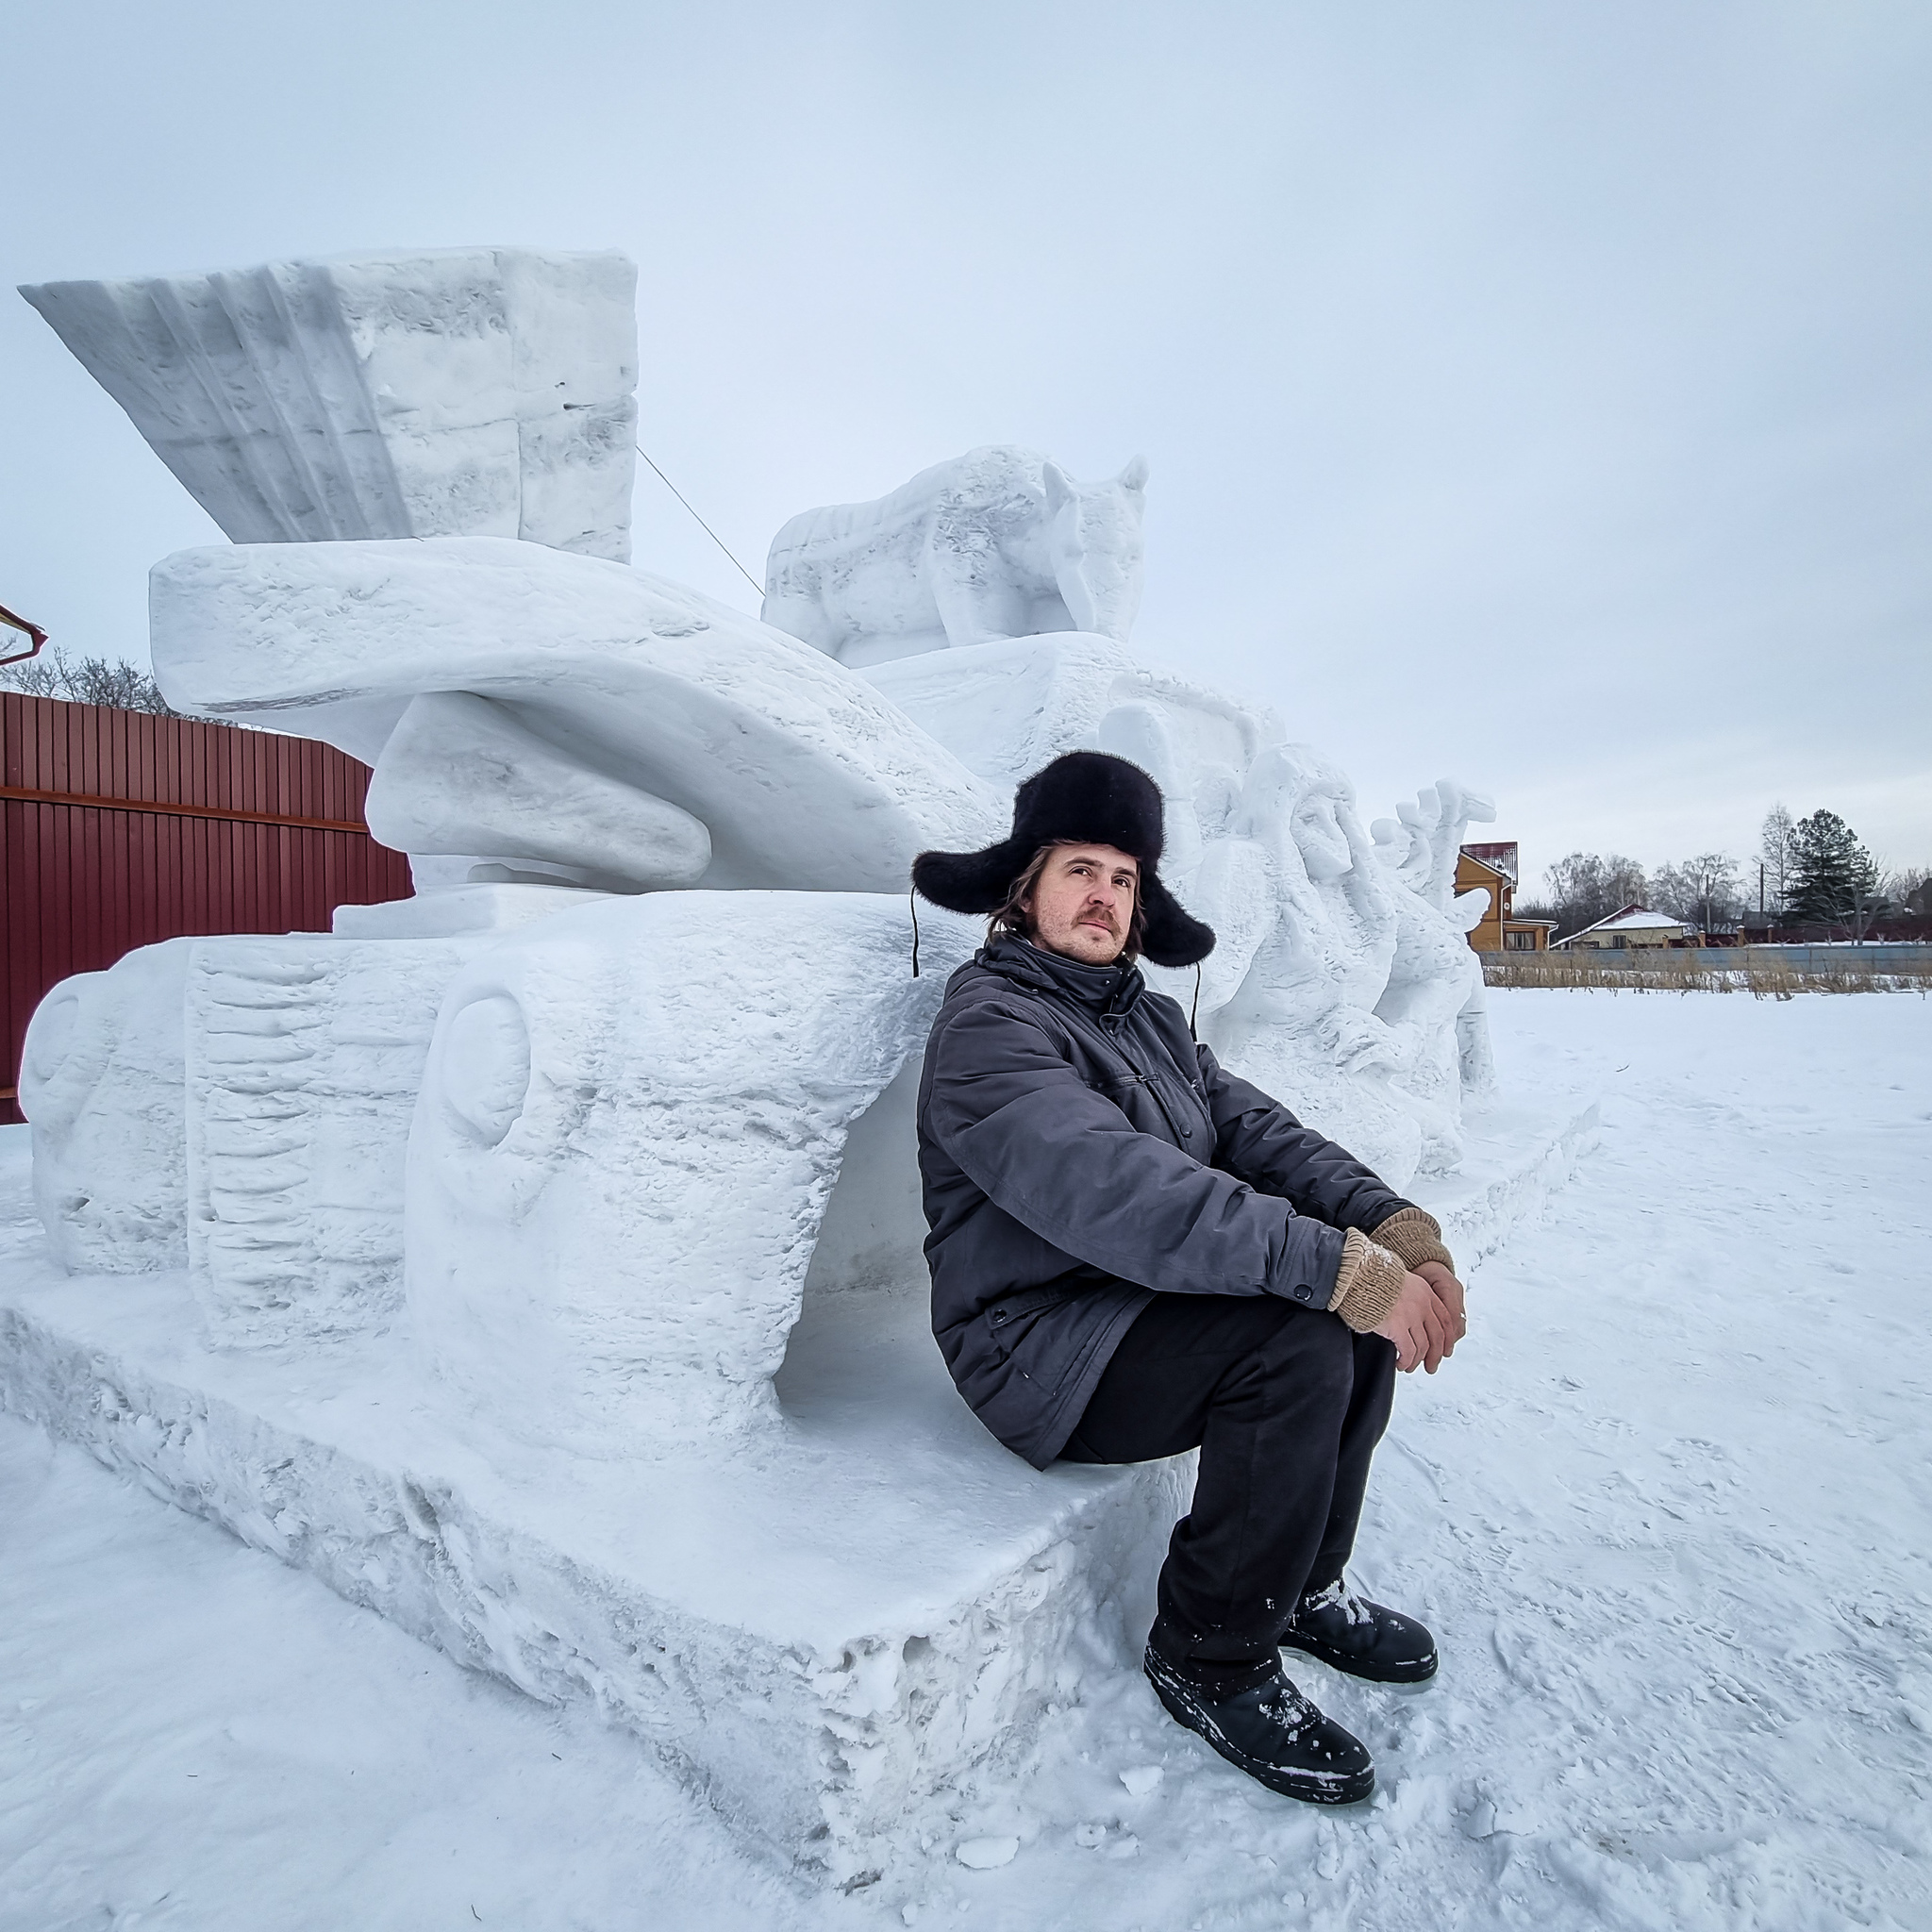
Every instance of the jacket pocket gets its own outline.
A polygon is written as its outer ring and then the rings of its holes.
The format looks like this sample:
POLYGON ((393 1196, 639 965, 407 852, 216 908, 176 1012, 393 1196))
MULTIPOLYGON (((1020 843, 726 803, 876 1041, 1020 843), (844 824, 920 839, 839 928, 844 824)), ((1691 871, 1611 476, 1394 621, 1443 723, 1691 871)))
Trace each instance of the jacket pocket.
POLYGON ((1034 1325, 1041 1313, 1070 1299, 1068 1291, 1058 1288, 1042 1288, 1020 1291, 990 1306, 982 1314, 995 1355, 1003 1362, 1010 1358, 1011 1353, 1034 1325))
POLYGON ((1058 1287, 1042 1287, 1016 1292, 989 1306, 985 1312, 986 1319, 995 1331, 1023 1317, 1033 1314, 1069 1299, 1069 1291, 1058 1287))

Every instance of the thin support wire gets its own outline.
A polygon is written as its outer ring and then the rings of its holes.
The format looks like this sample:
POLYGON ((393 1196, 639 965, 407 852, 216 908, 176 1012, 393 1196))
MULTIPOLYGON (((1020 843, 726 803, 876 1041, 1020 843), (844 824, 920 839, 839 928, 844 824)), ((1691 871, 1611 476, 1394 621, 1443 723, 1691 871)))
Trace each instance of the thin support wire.
POLYGON ((653 458, 637 444, 638 453, 720 549, 745 578, 762 600, 764 588, 740 561, 665 475, 653 458))

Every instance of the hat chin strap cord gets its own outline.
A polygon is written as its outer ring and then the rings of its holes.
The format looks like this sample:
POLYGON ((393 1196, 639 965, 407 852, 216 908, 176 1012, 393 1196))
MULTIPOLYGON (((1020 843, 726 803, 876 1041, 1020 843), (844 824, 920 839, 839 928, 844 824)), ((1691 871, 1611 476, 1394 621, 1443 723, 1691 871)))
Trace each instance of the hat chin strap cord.
POLYGON ((919 956, 919 932, 916 908, 916 888, 908 889, 908 908, 910 912, 912 932, 911 961, 911 977, 920 977, 919 956))

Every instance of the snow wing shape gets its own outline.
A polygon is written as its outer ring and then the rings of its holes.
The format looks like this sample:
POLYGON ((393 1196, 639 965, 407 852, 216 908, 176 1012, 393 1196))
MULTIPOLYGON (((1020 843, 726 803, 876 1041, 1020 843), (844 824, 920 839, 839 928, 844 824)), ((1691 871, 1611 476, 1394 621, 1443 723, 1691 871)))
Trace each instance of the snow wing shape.
MULTIPOLYGON (((1008 803, 862 680, 797 641, 684 588, 621 565, 504 539, 471 537, 421 541, 218 547, 178 553, 155 568, 150 590, 154 664, 172 703, 207 714, 268 722, 320 737, 377 766, 373 791, 424 838, 435 810, 435 761, 416 728, 402 741, 408 767, 390 774, 383 756, 399 719, 420 692, 460 691, 492 701, 506 719, 578 765, 695 819, 711 840, 704 887, 902 892, 918 850, 984 844, 1005 832, 1008 803)), ((563 808, 585 814, 584 865, 608 872, 610 839, 640 822, 629 809, 602 825, 595 817, 614 788, 584 786, 549 815, 534 791, 527 794, 530 858, 558 859, 563 808)), ((482 748, 455 707, 446 713, 445 757, 456 760, 482 748)))
POLYGON ((271 263, 240 271, 52 283, 20 291, 126 413, 173 473, 236 542, 334 541, 480 533, 515 537, 585 554, 627 560, 635 450, 635 266, 623 255, 484 247, 271 263))

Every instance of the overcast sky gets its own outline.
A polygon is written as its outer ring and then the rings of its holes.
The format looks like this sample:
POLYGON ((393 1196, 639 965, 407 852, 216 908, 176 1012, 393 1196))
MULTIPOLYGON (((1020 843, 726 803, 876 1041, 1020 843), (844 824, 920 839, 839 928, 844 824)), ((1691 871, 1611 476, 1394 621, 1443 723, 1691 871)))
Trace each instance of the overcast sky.
MULTIPOLYGON (((1366 818, 1442 774, 1491 790, 1529 875, 1570 848, 1624 851, 1650 864, 1715 847, 1745 855, 1767 806, 1833 807, 1890 862, 1932 862, 1932 14, 1923 0, 1257 5, 741 6, 420 4, 39 7, 7 0, 0 282, 138 274, 387 247, 504 242, 624 249, 640 262, 641 441, 755 575, 777 525, 805 507, 871 497, 974 443, 1019 441, 1094 476, 1148 457, 1148 574, 1136 646, 1212 684, 1267 702, 1355 776, 1366 818)), ((145 658, 144 572, 161 555, 220 535, 31 309, 0 298, 0 596, 75 652, 145 658)), ((634 560, 745 607, 752 591, 641 465, 634 560)))

